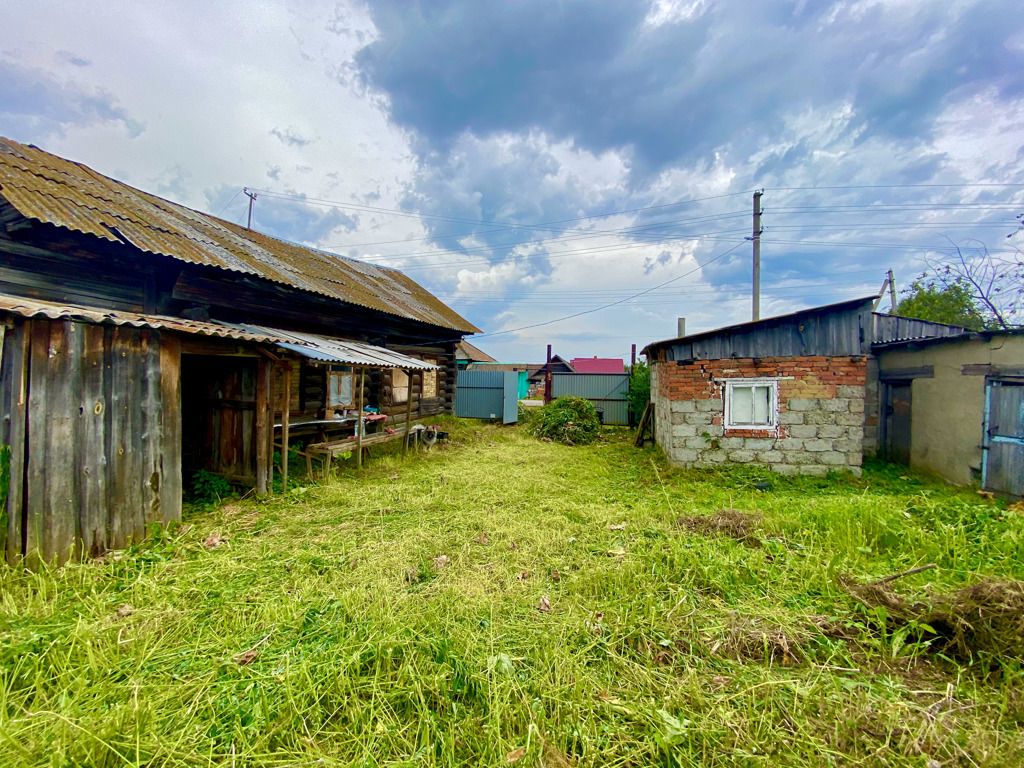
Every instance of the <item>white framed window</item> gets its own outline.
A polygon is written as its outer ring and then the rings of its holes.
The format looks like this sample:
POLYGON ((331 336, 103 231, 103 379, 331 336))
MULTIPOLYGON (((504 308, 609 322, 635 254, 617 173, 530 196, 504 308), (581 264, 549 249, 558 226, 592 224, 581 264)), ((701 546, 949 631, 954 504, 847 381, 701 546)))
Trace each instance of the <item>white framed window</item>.
POLYGON ((729 380, 725 382, 725 429, 774 429, 778 422, 778 379, 760 379, 748 378, 744 379, 729 380))

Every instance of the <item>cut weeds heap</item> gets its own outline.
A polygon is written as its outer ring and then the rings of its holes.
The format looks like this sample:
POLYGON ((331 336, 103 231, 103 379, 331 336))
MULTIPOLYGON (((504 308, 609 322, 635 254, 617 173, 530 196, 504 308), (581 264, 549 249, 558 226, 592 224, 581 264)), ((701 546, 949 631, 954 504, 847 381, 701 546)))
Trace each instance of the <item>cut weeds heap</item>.
MULTIPOLYGON (((855 599, 837 579, 850 572, 861 585, 932 562, 937 568, 900 579, 898 590, 937 610, 928 595, 957 595, 968 585, 1024 579, 1024 521, 1000 503, 871 465, 863 478, 777 478, 769 491, 756 490, 761 470, 703 471, 670 469, 655 450, 636 451, 623 431, 603 430, 593 445, 572 447, 538 441, 525 431, 449 421, 450 443, 420 455, 375 457, 365 468, 267 501, 244 501, 188 514, 184 526, 104 559, 42 573, 0 570, 0 766, 478 766, 892 766, 898 768, 1019 765, 1024 749, 1024 691, 1019 653, 987 645, 968 654, 934 653, 928 638, 855 599), (755 521, 750 527, 676 522, 714 517, 719 510, 738 510, 755 521)), ((922 619, 907 598, 909 622, 922 619)))

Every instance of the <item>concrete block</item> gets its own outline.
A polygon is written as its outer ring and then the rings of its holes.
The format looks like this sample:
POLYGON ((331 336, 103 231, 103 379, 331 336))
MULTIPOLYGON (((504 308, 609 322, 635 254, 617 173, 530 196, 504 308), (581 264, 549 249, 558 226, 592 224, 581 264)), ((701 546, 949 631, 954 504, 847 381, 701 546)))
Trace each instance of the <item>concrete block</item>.
POLYGON ((833 449, 837 451, 843 451, 847 452, 854 451, 860 451, 862 448, 862 442, 863 441, 851 438, 844 438, 833 441, 833 449))
POLYGON ((802 412, 793 412, 787 411, 779 414, 779 425, 800 425, 804 424, 805 414, 802 412))
POLYGON ((791 476, 799 473, 799 467, 791 464, 776 464, 772 466, 772 470, 781 475, 791 476))
POLYGON ((863 462, 863 456, 862 452, 856 451, 848 453, 848 464, 852 467, 860 467, 863 462))
POLYGON ((802 451, 785 451, 784 453, 785 463, 796 465, 809 464, 816 463, 818 454, 814 453, 809 453, 802 451))
POLYGON ((757 453, 757 460, 767 464, 781 464, 785 458, 782 451, 768 450, 770 451, 764 451, 757 453))
POLYGON ((865 389, 863 386, 851 385, 840 385, 836 387, 836 396, 841 398, 854 399, 862 399, 865 395, 865 389))
POLYGON ((748 450, 759 451, 771 451, 775 446, 776 440, 769 438, 746 438, 743 447, 748 450))
POLYGON ((739 437, 725 437, 718 439, 718 447, 727 451, 743 449, 745 446, 745 438, 739 437))
POLYGON ((864 423, 864 413, 839 413, 835 415, 835 423, 840 425, 851 426, 862 426, 864 423))
POLYGON ((728 457, 730 461, 738 463, 750 463, 754 461, 756 457, 755 451, 749 450, 744 450, 733 450, 728 453, 728 457))
POLYGON ((702 412, 723 412, 723 402, 721 398, 710 398, 712 399, 698 400, 694 401, 697 411, 702 412))
POLYGON ((722 464, 728 460, 728 455, 726 451, 720 450, 712 450, 703 452, 701 459, 710 464, 722 464))
POLYGON ((805 414, 805 424, 812 425, 832 424, 837 423, 837 418, 844 415, 848 416, 850 414, 837 414, 828 412, 818 411, 816 412, 809 412, 805 414))
POLYGON ((671 413, 684 413, 696 411, 695 402, 690 400, 671 401, 671 413))
POLYGON ((698 451, 692 450, 675 448, 671 453, 670 458, 672 462, 682 464, 691 464, 697 461, 699 457, 698 451))
POLYGON ((848 413, 850 410, 850 400, 846 398, 833 398, 829 399, 821 400, 823 410, 827 412, 838 413, 848 413))
POLYGON ((816 425, 794 425, 789 428, 789 433, 792 437, 799 438, 818 438, 818 431, 820 427, 816 425))
POLYGON ((696 425, 711 426, 711 419, 713 414, 705 412, 690 412, 682 414, 686 423, 696 425))
POLYGON ((803 447, 805 451, 812 452, 820 452, 831 451, 833 447, 833 441, 825 439, 818 439, 814 440, 806 440, 803 447))
POLYGON ((863 399, 850 399, 850 413, 865 413, 865 403, 863 399))
POLYGON ((790 452, 802 452, 804 443, 803 439, 786 438, 788 439, 780 440, 775 449, 781 449, 790 452))
POLYGON ((672 427, 671 433, 674 438, 684 438, 696 436, 698 433, 698 427, 694 425, 684 424, 677 424, 672 427))
POLYGON ((829 472, 829 467, 821 465, 801 465, 799 468, 799 474, 806 475, 824 477, 829 472))
POLYGON ((820 405, 822 401, 816 399, 796 398, 790 398, 786 403, 788 412, 800 412, 815 411, 820 409, 820 405))
POLYGON ((826 451, 819 454, 819 458, 822 464, 836 466, 843 465, 847 463, 848 454, 837 451, 826 451))
POLYGON ((682 445, 686 448, 701 451, 706 450, 710 448, 710 440, 700 435, 694 436, 683 438, 682 445))

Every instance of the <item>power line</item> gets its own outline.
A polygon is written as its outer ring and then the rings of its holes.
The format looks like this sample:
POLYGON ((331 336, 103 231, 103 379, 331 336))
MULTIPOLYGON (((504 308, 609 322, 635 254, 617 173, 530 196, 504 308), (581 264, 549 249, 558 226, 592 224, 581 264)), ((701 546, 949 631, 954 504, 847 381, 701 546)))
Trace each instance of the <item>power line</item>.
MULTIPOLYGON (((667 239, 679 239, 678 235, 646 234, 646 230, 696 223, 704 223, 749 215, 744 211, 739 211, 660 223, 641 225, 616 229, 591 231, 589 234, 566 237, 559 235, 548 238, 530 239, 492 245, 485 245, 459 249, 454 253, 465 254, 481 251, 490 251, 500 248, 509 248, 521 245, 534 245, 552 242, 564 243, 612 236, 639 235, 645 237, 667 239)), ((438 255, 438 251, 420 251, 376 257, 374 261, 393 260, 424 255, 438 255)))
POLYGON ((851 185, 815 186, 766 187, 766 191, 801 191, 834 190, 875 189, 933 188, 969 188, 1000 187, 1019 187, 1024 188, 1024 183, 972 183, 950 184, 927 184, 898 184, 876 185, 851 185))
POLYGON ((491 337, 549 325, 593 313, 630 301, 664 286, 670 284, 698 271, 720 259, 742 246, 747 241, 743 241, 718 255, 694 269, 651 288, 640 292, 626 298, 591 309, 548 321, 512 329, 490 333, 481 334, 480 337, 491 337))
MULTIPOLYGON (((541 223, 519 224, 487 220, 425 214, 383 207, 314 198, 292 193, 285 193, 272 190, 254 189, 253 191, 279 199, 293 200, 330 207, 389 214, 404 217, 477 225, 482 224, 509 229, 550 229, 560 224, 652 210, 720 199, 746 194, 745 191, 643 207, 541 223)), ((333 247, 351 247, 349 246, 329 246, 333 247)))

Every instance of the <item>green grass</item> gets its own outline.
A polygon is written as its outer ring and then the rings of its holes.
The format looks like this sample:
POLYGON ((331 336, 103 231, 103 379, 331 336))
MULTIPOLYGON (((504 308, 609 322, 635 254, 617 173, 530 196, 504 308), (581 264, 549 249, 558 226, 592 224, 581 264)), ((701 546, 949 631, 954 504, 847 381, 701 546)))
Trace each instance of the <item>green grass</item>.
POLYGON ((995 503, 883 467, 869 467, 864 478, 783 479, 755 469, 714 472, 669 469, 656 451, 633 449, 626 433, 610 431, 592 447, 570 447, 540 442, 518 430, 450 421, 452 442, 427 454, 375 457, 365 469, 270 500, 236 502, 186 515, 184 526, 107 559, 38 574, 0 568, 0 766, 157 766, 501 766, 525 747, 520 766, 1012 766, 1024 751, 1024 688, 1018 659, 936 659, 904 632, 887 632, 836 584, 840 572, 867 581, 934 561, 938 567, 894 584, 908 595, 955 588, 987 576, 1024 579, 1024 521, 995 503), (695 533, 676 520, 725 508, 760 512, 757 546, 695 533), (843 626, 847 639, 825 636, 820 625, 843 626), (203 542, 215 532, 226 540, 211 550, 203 542), (768 478, 771 490, 755 491, 754 483, 768 478))

